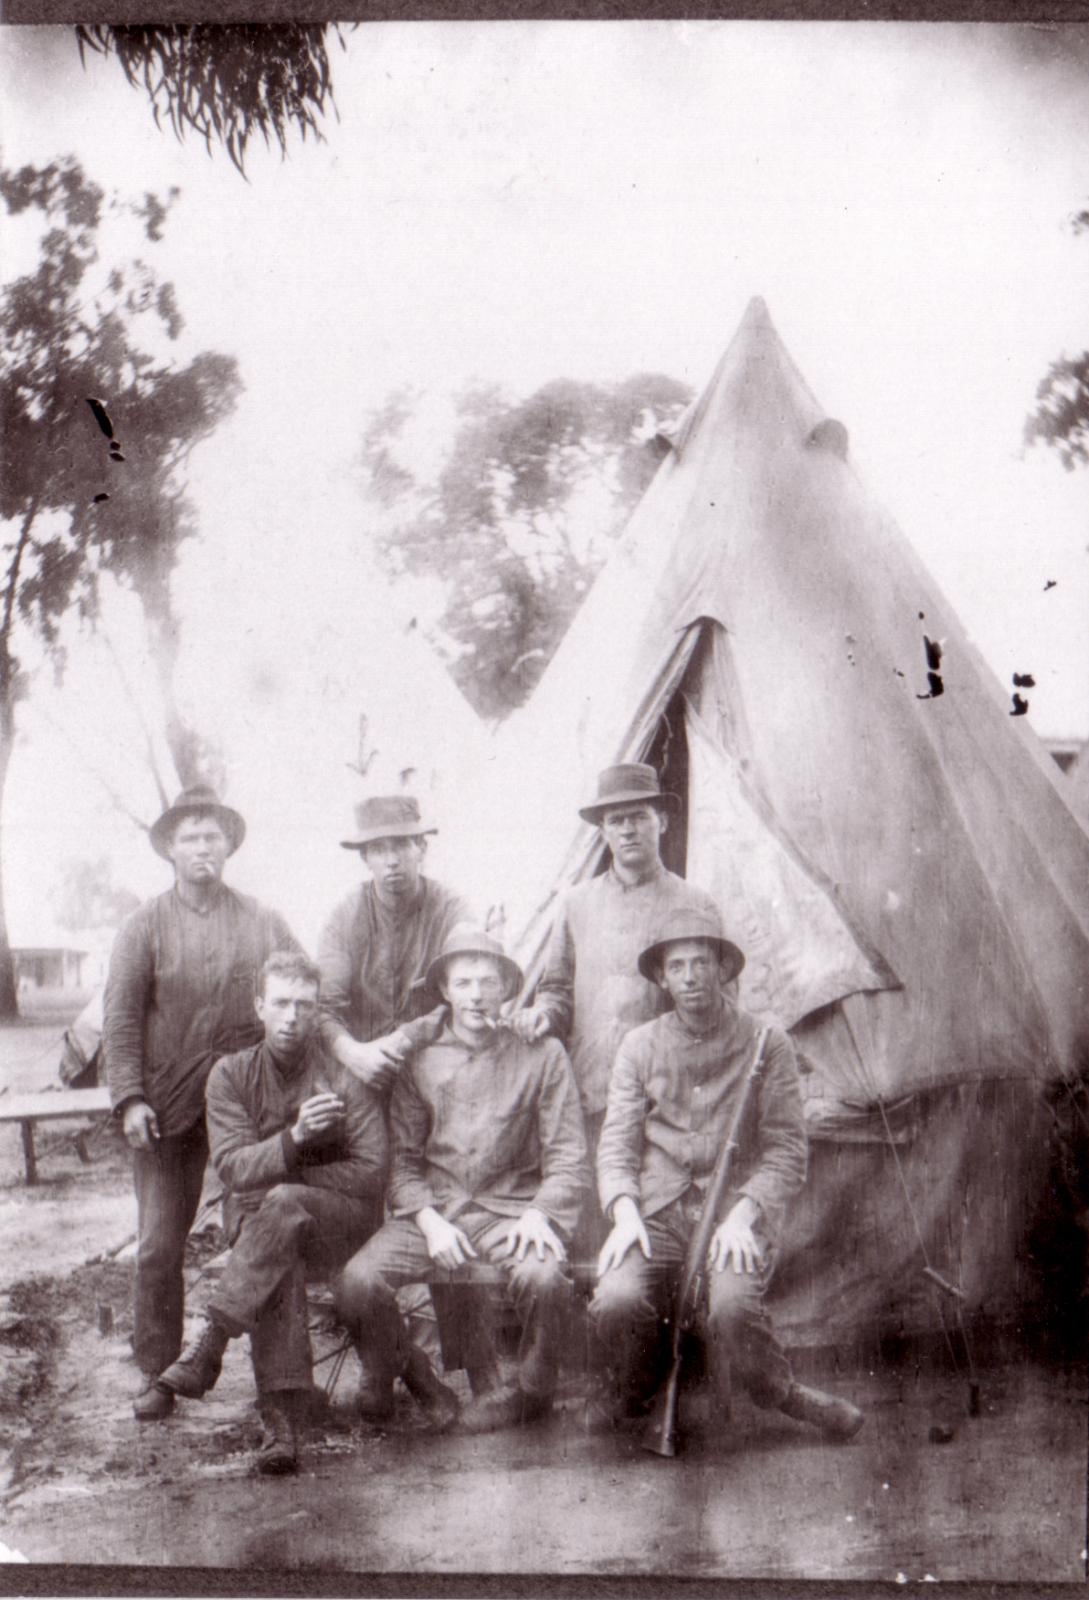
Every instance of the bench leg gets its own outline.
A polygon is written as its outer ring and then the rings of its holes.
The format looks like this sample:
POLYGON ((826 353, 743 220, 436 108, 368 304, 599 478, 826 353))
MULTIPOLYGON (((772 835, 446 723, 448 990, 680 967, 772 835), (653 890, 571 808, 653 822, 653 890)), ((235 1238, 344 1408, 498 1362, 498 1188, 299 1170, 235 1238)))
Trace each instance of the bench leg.
POLYGON ((37 1174, 36 1157, 34 1141, 34 1125, 32 1120, 25 1120, 20 1123, 26 1175, 26 1184, 31 1187, 37 1183, 37 1174))

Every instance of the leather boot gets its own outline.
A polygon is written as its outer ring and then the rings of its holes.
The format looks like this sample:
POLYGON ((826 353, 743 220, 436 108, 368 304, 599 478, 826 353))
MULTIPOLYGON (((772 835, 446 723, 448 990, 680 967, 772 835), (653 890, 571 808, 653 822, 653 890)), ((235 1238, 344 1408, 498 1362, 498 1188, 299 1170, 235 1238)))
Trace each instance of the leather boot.
POLYGON ((786 1415, 813 1425, 828 1437, 843 1440, 851 1439, 861 1428, 866 1420, 864 1412, 850 1401, 795 1383, 779 1407, 786 1415))
POLYGON ((361 1370, 360 1383, 357 1396, 357 1404, 360 1417, 366 1422, 379 1423, 388 1421, 394 1413, 394 1380, 391 1372, 378 1373, 375 1368, 366 1349, 356 1342, 355 1347, 361 1370))
POLYGON ((133 1412, 136 1420, 142 1422, 163 1420, 172 1413, 174 1406, 174 1393, 159 1384, 158 1379, 150 1374, 145 1374, 145 1386, 135 1397, 133 1403, 133 1412))
POLYGON ((417 1346, 411 1346, 401 1378, 412 1397, 425 1413, 434 1428, 441 1431, 449 1427, 457 1418, 460 1410, 457 1394, 439 1380, 425 1352, 417 1346))
POLYGON ((295 1472, 297 1468, 297 1432, 293 1405, 288 1395, 269 1394, 262 1400, 262 1411, 265 1433, 256 1457, 257 1471, 263 1475, 281 1475, 295 1472))
POLYGON ((220 1374, 223 1354, 231 1336, 221 1327, 209 1319, 204 1324, 201 1331, 175 1362, 162 1373, 158 1381, 160 1386, 173 1394, 191 1398, 200 1398, 214 1386, 220 1374))

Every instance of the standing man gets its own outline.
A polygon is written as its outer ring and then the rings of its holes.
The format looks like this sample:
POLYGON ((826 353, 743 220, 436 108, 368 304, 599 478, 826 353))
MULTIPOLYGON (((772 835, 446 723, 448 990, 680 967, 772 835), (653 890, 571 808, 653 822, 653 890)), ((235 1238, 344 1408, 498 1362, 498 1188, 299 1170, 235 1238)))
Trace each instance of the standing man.
POLYGON ((394 1296, 401 1285, 430 1280, 438 1267, 454 1273, 477 1258, 500 1265, 522 1326, 517 1385, 480 1395, 465 1420, 469 1428, 490 1428, 544 1415, 552 1405, 564 1322, 573 1292, 564 1265, 589 1174, 578 1096, 565 1050, 554 1038, 528 1045, 496 1025, 501 1005, 521 988, 522 973, 488 934, 464 926, 455 930, 430 968, 430 982, 450 1007, 450 1019, 437 1041, 424 1047, 398 1077, 391 1100, 390 1219, 348 1264, 338 1290, 338 1310, 366 1356, 366 1365, 390 1409, 394 1379, 411 1359, 411 1346, 394 1296))
POLYGON ((313 1385, 305 1287, 306 1269, 326 1273, 337 1270, 380 1223, 387 1154, 386 1123, 376 1096, 329 1056, 319 1038, 319 970, 304 954, 281 950, 262 966, 255 1008, 264 1033, 263 1043, 220 1059, 209 1077, 205 1099, 212 1163, 225 1188, 224 1221, 231 1254, 198 1336, 160 1377, 159 1387, 172 1395, 199 1398, 216 1384, 227 1342, 247 1331, 260 1407, 268 1430, 256 1464, 263 1474, 296 1470, 296 1429, 313 1385))
MULTIPOLYGON (((760 1028, 733 1003, 731 984, 745 963, 741 950, 724 938, 717 914, 677 907, 668 913, 637 963, 644 978, 658 986, 670 1010, 628 1034, 617 1056, 598 1155, 598 1194, 613 1225, 598 1260, 599 1282, 589 1311, 612 1375, 612 1405, 618 1417, 640 1415, 661 1378, 665 1326, 673 1313, 672 1299, 713 1172, 754 1059, 760 1028)), ((770 1029, 764 1065, 739 1136, 728 1190, 709 1246, 707 1327, 710 1366, 721 1413, 728 1415, 731 1375, 739 1379, 755 1403, 812 1423, 831 1437, 849 1438, 861 1428, 865 1415, 852 1403, 797 1384, 764 1307, 787 1203, 804 1183, 808 1148, 794 1047, 781 1029, 770 1029)))
MULTIPOLYGON (((534 1004, 514 1015, 510 1022, 524 1041, 552 1034, 567 1041, 581 1096, 591 1156, 596 1152, 605 1109, 609 1077, 620 1041, 630 1029, 659 1015, 665 1003, 660 987, 641 976, 636 961, 666 914, 676 906, 691 906, 716 915, 713 898, 665 868, 659 850, 671 816, 680 808, 677 795, 661 791, 654 767, 639 762, 607 768, 599 776, 597 797, 580 810, 580 816, 597 827, 612 856, 608 870, 569 889, 559 903, 534 1004)), ((602 1218, 588 1207, 584 1222, 585 1248, 596 1253, 606 1232, 602 1218)))
POLYGON ((276 949, 300 947, 281 916, 229 888, 222 881, 225 863, 242 843, 246 827, 240 814, 221 803, 211 787, 200 785, 185 789, 150 829, 151 846, 174 867, 175 887, 142 905, 121 927, 112 952, 105 995, 103 1044, 112 1105, 134 1154, 138 1239, 134 1302, 134 1354, 144 1377, 133 1407, 138 1420, 158 1420, 171 1412, 174 1397, 155 1382, 182 1349, 185 1242, 198 1207, 208 1150, 204 1114, 204 1087, 218 1057, 256 1042, 262 1032, 252 1009, 256 978, 265 959, 276 949))
POLYGON ((340 841, 343 848, 360 854, 370 876, 337 906, 321 934, 318 956, 323 988, 323 1036, 338 1061, 374 1090, 386 1089, 411 1048, 437 1032, 438 1016, 422 1020, 430 1002, 425 996, 425 975, 455 925, 469 917, 462 899, 423 874, 428 835, 438 831, 422 822, 417 799, 407 795, 369 797, 355 807, 356 825, 351 837, 340 841))

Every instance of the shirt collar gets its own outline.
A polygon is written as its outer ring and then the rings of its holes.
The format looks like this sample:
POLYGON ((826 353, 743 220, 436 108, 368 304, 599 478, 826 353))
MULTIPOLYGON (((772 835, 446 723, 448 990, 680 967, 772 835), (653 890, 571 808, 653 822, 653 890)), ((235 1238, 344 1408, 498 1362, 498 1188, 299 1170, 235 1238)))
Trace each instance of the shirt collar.
POLYGON ((282 1083, 294 1083, 301 1077, 311 1060, 317 1041, 311 1038, 306 1048, 293 1063, 289 1064, 278 1058, 268 1047, 263 1041, 260 1047, 262 1062, 282 1083))
POLYGON ((499 1053, 511 1037, 509 1030, 497 1029, 494 1034, 489 1035, 478 1048, 467 1043, 456 1034, 448 1019, 444 1024, 438 1042, 459 1049, 469 1058, 477 1059, 491 1053, 499 1053))
POLYGON ((698 1033, 685 1025, 674 1008, 665 1014, 670 1027, 685 1040, 701 1043, 714 1039, 725 1044, 732 1044, 737 1036, 739 1021, 737 1009, 726 1004, 723 1008, 716 1025, 698 1033))
POLYGON ((667 870, 659 857, 647 873, 638 882, 633 884, 625 883, 615 871, 615 864, 611 862, 606 875, 615 887, 622 893, 630 893, 660 880, 667 870))
POLYGON ((381 915, 392 921, 401 921, 416 913, 423 904, 426 890, 424 877, 422 875, 418 881, 416 893, 411 900, 403 902, 395 907, 388 905, 381 897, 373 880, 369 885, 376 908, 381 915))
POLYGON ((217 884, 216 891, 205 906, 198 906, 186 897, 176 880, 172 891, 177 902, 189 912, 198 917, 207 916, 218 907, 227 891, 222 881, 217 884))

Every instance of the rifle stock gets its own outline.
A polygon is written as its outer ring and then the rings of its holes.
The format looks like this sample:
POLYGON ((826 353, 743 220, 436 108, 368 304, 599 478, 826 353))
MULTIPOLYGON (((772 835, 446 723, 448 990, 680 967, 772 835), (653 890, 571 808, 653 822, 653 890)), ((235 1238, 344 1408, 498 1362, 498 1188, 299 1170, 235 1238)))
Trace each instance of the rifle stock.
POLYGON ((641 1442, 643 1448, 662 1457, 671 1458, 677 1454, 677 1421, 679 1390, 684 1361, 685 1338, 698 1313, 704 1289, 707 1259, 720 1208, 729 1184, 733 1161, 752 1094, 762 1072, 769 1029, 765 1026, 758 1036, 754 1058, 743 1086, 710 1182, 698 1225, 689 1243, 673 1310, 670 1366, 666 1378, 659 1389, 641 1442))

